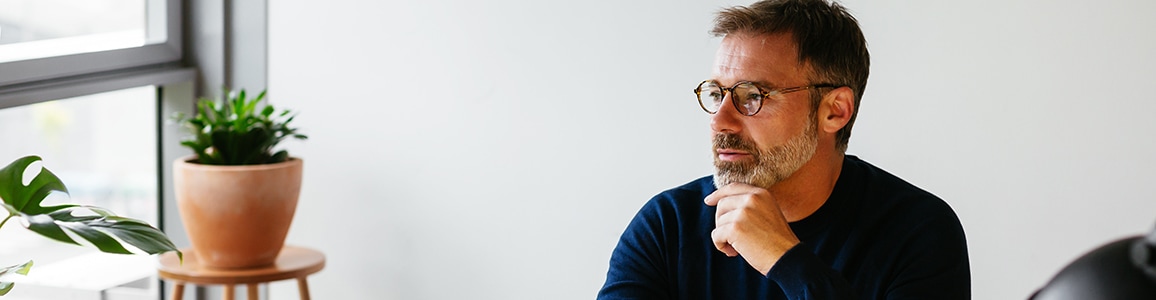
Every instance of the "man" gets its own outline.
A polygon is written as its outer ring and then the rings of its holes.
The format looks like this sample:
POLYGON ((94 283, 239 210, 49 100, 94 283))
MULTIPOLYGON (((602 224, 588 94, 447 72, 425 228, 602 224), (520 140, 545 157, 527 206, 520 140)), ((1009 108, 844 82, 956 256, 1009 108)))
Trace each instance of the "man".
POLYGON ((661 193, 644 205, 625 231, 611 257, 609 272, 598 299, 970 299, 970 272, 964 233, 955 212, 941 199, 845 152, 868 75, 869 57, 864 38, 855 19, 841 5, 819 0, 771 0, 720 11, 713 33, 722 37, 711 78, 695 88, 701 107, 711 114, 715 174, 661 193))

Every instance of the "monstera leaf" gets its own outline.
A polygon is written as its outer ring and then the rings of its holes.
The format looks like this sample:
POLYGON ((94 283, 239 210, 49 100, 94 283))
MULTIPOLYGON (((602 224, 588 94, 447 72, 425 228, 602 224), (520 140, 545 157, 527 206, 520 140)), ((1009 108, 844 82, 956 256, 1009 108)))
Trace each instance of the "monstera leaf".
MULTIPOLYGON (((0 280, 5 275, 9 273, 13 273, 17 274, 26 275, 31 267, 32 265, 32 260, 24 264, 1 268, 0 269, 0 280)), ((0 281, 0 296, 7 294, 13 287, 15 283, 0 281)))
MULTIPOLYGON (((60 179, 48 170, 43 168, 30 181, 26 186, 23 182, 23 174, 28 167, 42 158, 35 156, 27 156, 17 160, 0 170, 0 204, 9 214, 0 223, 1 227, 12 218, 23 219, 22 224, 30 230, 44 236, 61 242, 81 245, 67 234, 66 230, 89 242, 101 251, 106 253, 133 254, 121 244, 126 243, 149 254, 154 254, 177 250, 174 244, 159 230, 144 222, 129 218, 117 216, 112 212, 98 207, 70 204, 42 207, 41 202, 53 191, 67 193, 67 189, 60 179)), ((31 262, 22 265, 0 268, 0 275, 7 273, 26 274, 31 266, 31 262)), ((0 296, 13 287, 11 283, 0 282, 0 296)), ((178 258, 183 255, 178 251, 178 258)))

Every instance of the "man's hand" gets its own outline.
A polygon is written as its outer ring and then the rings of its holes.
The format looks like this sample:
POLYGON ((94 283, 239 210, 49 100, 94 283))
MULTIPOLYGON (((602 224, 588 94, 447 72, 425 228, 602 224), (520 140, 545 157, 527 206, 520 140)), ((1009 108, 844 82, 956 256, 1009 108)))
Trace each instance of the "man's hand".
POLYGON ((767 190, 743 183, 731 183, 719 189, 705 198, 706 205, 717 207, 715 218, 716 227, 710 235, 717 249, 730 257, 741 255, 753 267, 765 276, 768 272, 787 251, 799 243, 779 207, 778 203, 767 190))

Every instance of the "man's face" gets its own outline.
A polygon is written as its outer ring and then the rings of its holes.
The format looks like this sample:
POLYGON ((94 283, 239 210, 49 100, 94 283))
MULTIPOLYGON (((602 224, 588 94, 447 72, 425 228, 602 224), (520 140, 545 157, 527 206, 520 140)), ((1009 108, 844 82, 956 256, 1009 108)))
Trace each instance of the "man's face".
MULTIPOLYGON (((711 119, 715 173, 715 185, 719 187, 734 182, 741 182, 768 189, 775 184, 788 178, 810 160, 815 151, 818 141, 816 122, 810 99, 812 91, 801 91, 776 96, 763 101, 762 109, 755 116, 746 116, 738 112, 730 102, 733 96, 728 92, 721 108, 711 119)), ((764 90, 811 85, 806 78, 805 67, 798 62, 797 49, 788 34, 764 35, 731 34, 724 38, 718 51, 712 77, 723 86, 729 87, 740 81, 749 81, 760 85, 764 90)))

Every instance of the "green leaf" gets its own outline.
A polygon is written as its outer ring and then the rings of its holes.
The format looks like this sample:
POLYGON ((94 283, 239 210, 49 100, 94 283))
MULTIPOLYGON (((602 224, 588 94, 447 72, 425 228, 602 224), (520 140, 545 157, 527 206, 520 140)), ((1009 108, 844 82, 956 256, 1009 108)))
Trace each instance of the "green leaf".
POLYGON ((42 214, 36 215, 30 215, 22 213, 19 215, 26 220, 28 229, 41 235, 61 242, 79 245, 79 243, 75 242, 71 237, 67 235, 55 219, 51 218, 51 214, 47 215, 42 214))
MULTIPOLYGON (((176 247, 162 232, 148 224, 135 219, 113 216, 103 218, 98 222, 93 222, 88 225, 113 234, 120 239, 150 254, 155 254, 175 250, 176 247)), ((183 259, 182 252, 177 252, 178 257, 183 259)))
POLYGON ((288 125, 287 124, 289 123, 295 119, 296 115, 292 115, 294 116, 291 116, 281 123, 288 125))
POLYGON ((23 172, 32 164, 42 159, 37 156, 27 156, 17 160, 0 170, 0 199, 18 211, 31 214, 37 214, 55 210, 63 206, 45 207, 40 207, 40 202, 49 194, 54 191, 68 193, 60 179, 46 169, 42 169, 26 187, 23 183, 23 172))
POLYGON ((251 100, 246 103, 242 97, 242 101, 244 104, 244 108, 243 113, 238 113, 245 115, 252 115, 256 110, 256 106, 261 103, 259 102, 264 95, 264 90, 258 97, 251 100))
POLYGON ((274 154, 271 159, 271 163, 277 163, 282 162, 288 159, 288 153, 284 150, 283 150, 274 154))
POLYGON ((61 222, 59 225, 70 230, 91 243, 103 252, 107 253, 126 254, 132 254, 129 250, 125 249, 119 242, 107 234, 97 230, 92 226, 94 222, 61 222))
MULTIPOLYGON (((29 261, 23 264, 0 268, 0 277, 1 277, 9 273, 11 273, 23 275, 27 275, 33 265, 33 261, 29 261)), ((14 287, 14 283, 10 282, 6 282, 0 281, 0 296, 4 296, 14 287)))
POLYGON ((34 156, 29 156, 20 159, 0 170, 0 195, 3 199, 3 206, 9 212, 11 217, 21 218, 28 229, 41 235, 64 243, 79 244, 64 231, 70 231, 91 243, 103 252, 110 253, 131 254, 121 243, 126 243, 151 254, 178 250, 161 231, 141 221, 117 216, 111 211, 98 207, 69 204, 46 207, 40 206, 45 197, 52 191, 68 193, 63 183, 47 169, 42 168, 28 186, 22 184, 23 174, 27 167, 41 158, 34 156), (120 238, 121 242, 114 238, 110 234, 120 238))
POLYGON ((199 99, 197 112, 192 118, 184 119, 180 124, 193 135, 182 140, 182 145, 193 150, 197 156, 196 163, 223 165, 247 165, 272 163, 277 155, 273 152, 278 143, 289 137, 305 140, 305 135, 297 134, 297 129, 289 126, 295 117, 290 110, 276 110, 273 105, 260 102, 266 97, 267 91, 263 91, 254 98, 248 98, 249 94, 245 90, 233 91, 224 90, 225 99, 217 100, 199 99))

